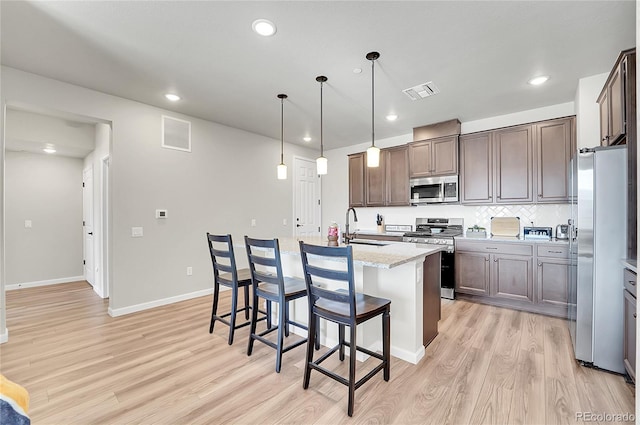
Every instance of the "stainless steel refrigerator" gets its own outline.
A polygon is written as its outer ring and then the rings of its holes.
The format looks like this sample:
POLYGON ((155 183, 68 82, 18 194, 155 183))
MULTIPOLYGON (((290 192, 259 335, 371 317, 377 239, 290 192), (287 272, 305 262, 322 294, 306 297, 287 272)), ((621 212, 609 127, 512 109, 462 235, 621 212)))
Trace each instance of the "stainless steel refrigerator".
POLYGON ((626 152, 626 146, 586 149, 581 150, 572 166, 572 209, 573 235, 569 238, 571 259, 569 271, 569 326, 576 359, 600 368, 624 374, 623 353, 623 281, 621 260, 626 256, 626 152))

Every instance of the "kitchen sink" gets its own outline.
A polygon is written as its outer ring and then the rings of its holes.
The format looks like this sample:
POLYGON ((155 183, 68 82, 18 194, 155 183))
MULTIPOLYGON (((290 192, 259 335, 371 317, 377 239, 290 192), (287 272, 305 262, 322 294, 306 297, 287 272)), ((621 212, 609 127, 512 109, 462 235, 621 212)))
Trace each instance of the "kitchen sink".
POLYGON ((385 246, 390 244, 392 242, 374 240, 366 239, 353 239, 349 241, 349 244, 359 244, 363 245, 380 246, 385 246))

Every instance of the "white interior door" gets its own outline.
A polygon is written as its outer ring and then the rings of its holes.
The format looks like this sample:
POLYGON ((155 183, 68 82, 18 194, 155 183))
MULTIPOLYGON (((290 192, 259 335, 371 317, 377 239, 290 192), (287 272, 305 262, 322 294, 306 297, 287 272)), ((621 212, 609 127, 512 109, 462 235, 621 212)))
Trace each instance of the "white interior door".
POLYGON ((89 167, 83 171, 83 242, 84 248, 84 274, 85 280, 93 286, 94 284, 94 264, 93 213, 93 168, 89 167))
POLYGON ((294 204, 295 236, 317 236, 321 234, 320 230, 321 222, 321 204, 320 179, 316 171, 316 165, 315 161, 302 158, 294 157, 294 204))

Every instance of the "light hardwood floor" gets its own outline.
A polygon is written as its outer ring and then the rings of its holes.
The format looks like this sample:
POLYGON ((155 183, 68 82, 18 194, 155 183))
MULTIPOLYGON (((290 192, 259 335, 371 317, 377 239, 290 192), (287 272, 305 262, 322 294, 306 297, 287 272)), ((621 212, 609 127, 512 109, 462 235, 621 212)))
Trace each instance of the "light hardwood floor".
MULTIPOLYGON (((537 424, 576 423, 576 412, 633 414, 635 389, 620 376, 579 366, 571 357, 571 342, 564 320, 461 301, 444 302, 439 334, 426 351, 426 356, 418 366, 393 358, 390 382, 384 382, 381 373, 356 391, 354 418, 347 417, 347 388, 318 373, 312 373, 309 390, 302 390, 304 345, 284 354, 281 374, 275 373, 275 351, 257 342, 252 356, 246 356, 247 327, 237 330, 233 346, 227 346, 227 326, 217 324, 213 335, 208 333, 211 297, 204 297, 112 319, 107 313, 108 302, 97 297, 86 282, 66 284, 6 292, 7 322, 10 333, 9 343, 0 345, 0 369, 4 375, 28 388, 31 396, 30 413, 33 424, 220 424, 288 423, 315 424, 359 423, 420 424, 537 424)), ((346 372, 346 362, 330 359, 326 363, 346 372)), ((223 294, 221 309, 229 304, 229 297, 223 294)))

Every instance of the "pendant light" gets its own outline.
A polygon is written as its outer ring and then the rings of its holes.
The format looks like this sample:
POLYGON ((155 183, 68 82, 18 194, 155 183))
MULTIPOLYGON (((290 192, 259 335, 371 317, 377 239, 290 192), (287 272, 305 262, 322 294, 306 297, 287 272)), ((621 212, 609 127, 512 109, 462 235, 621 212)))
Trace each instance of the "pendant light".
POLYGON ((287 180, 287 167, 284 163, 283 158, 283 146, 284 142, 283 131, 283 104, 284 100, 288 97, 286 94, 278 94, 277 96, 281 101, 281 161, 277 168, 277 178, 280 180, 287 180))
POLYGON ((375 104, 374 99, 374 66, 375 62, 381 55, 377 52, 371 52, 366 55, 366 59, 371 60, 371 72, 372 78, 371 82, 372 106, 372 119, 371 123, 372 127, 372 142, 371 146, 367 150, 367 167, 378 167, 380 160, 380 149, 375 146, 374 115, 375 104))
POLYGON ((317 167, 317 175, 326 175, 328 170, 328 160, 324 157, 323 152, 323 84, 328 80, 326 76, 319 76, 315 78, 317 82, 320 82, 320 157, 318 157, 316 161, 317 167))

